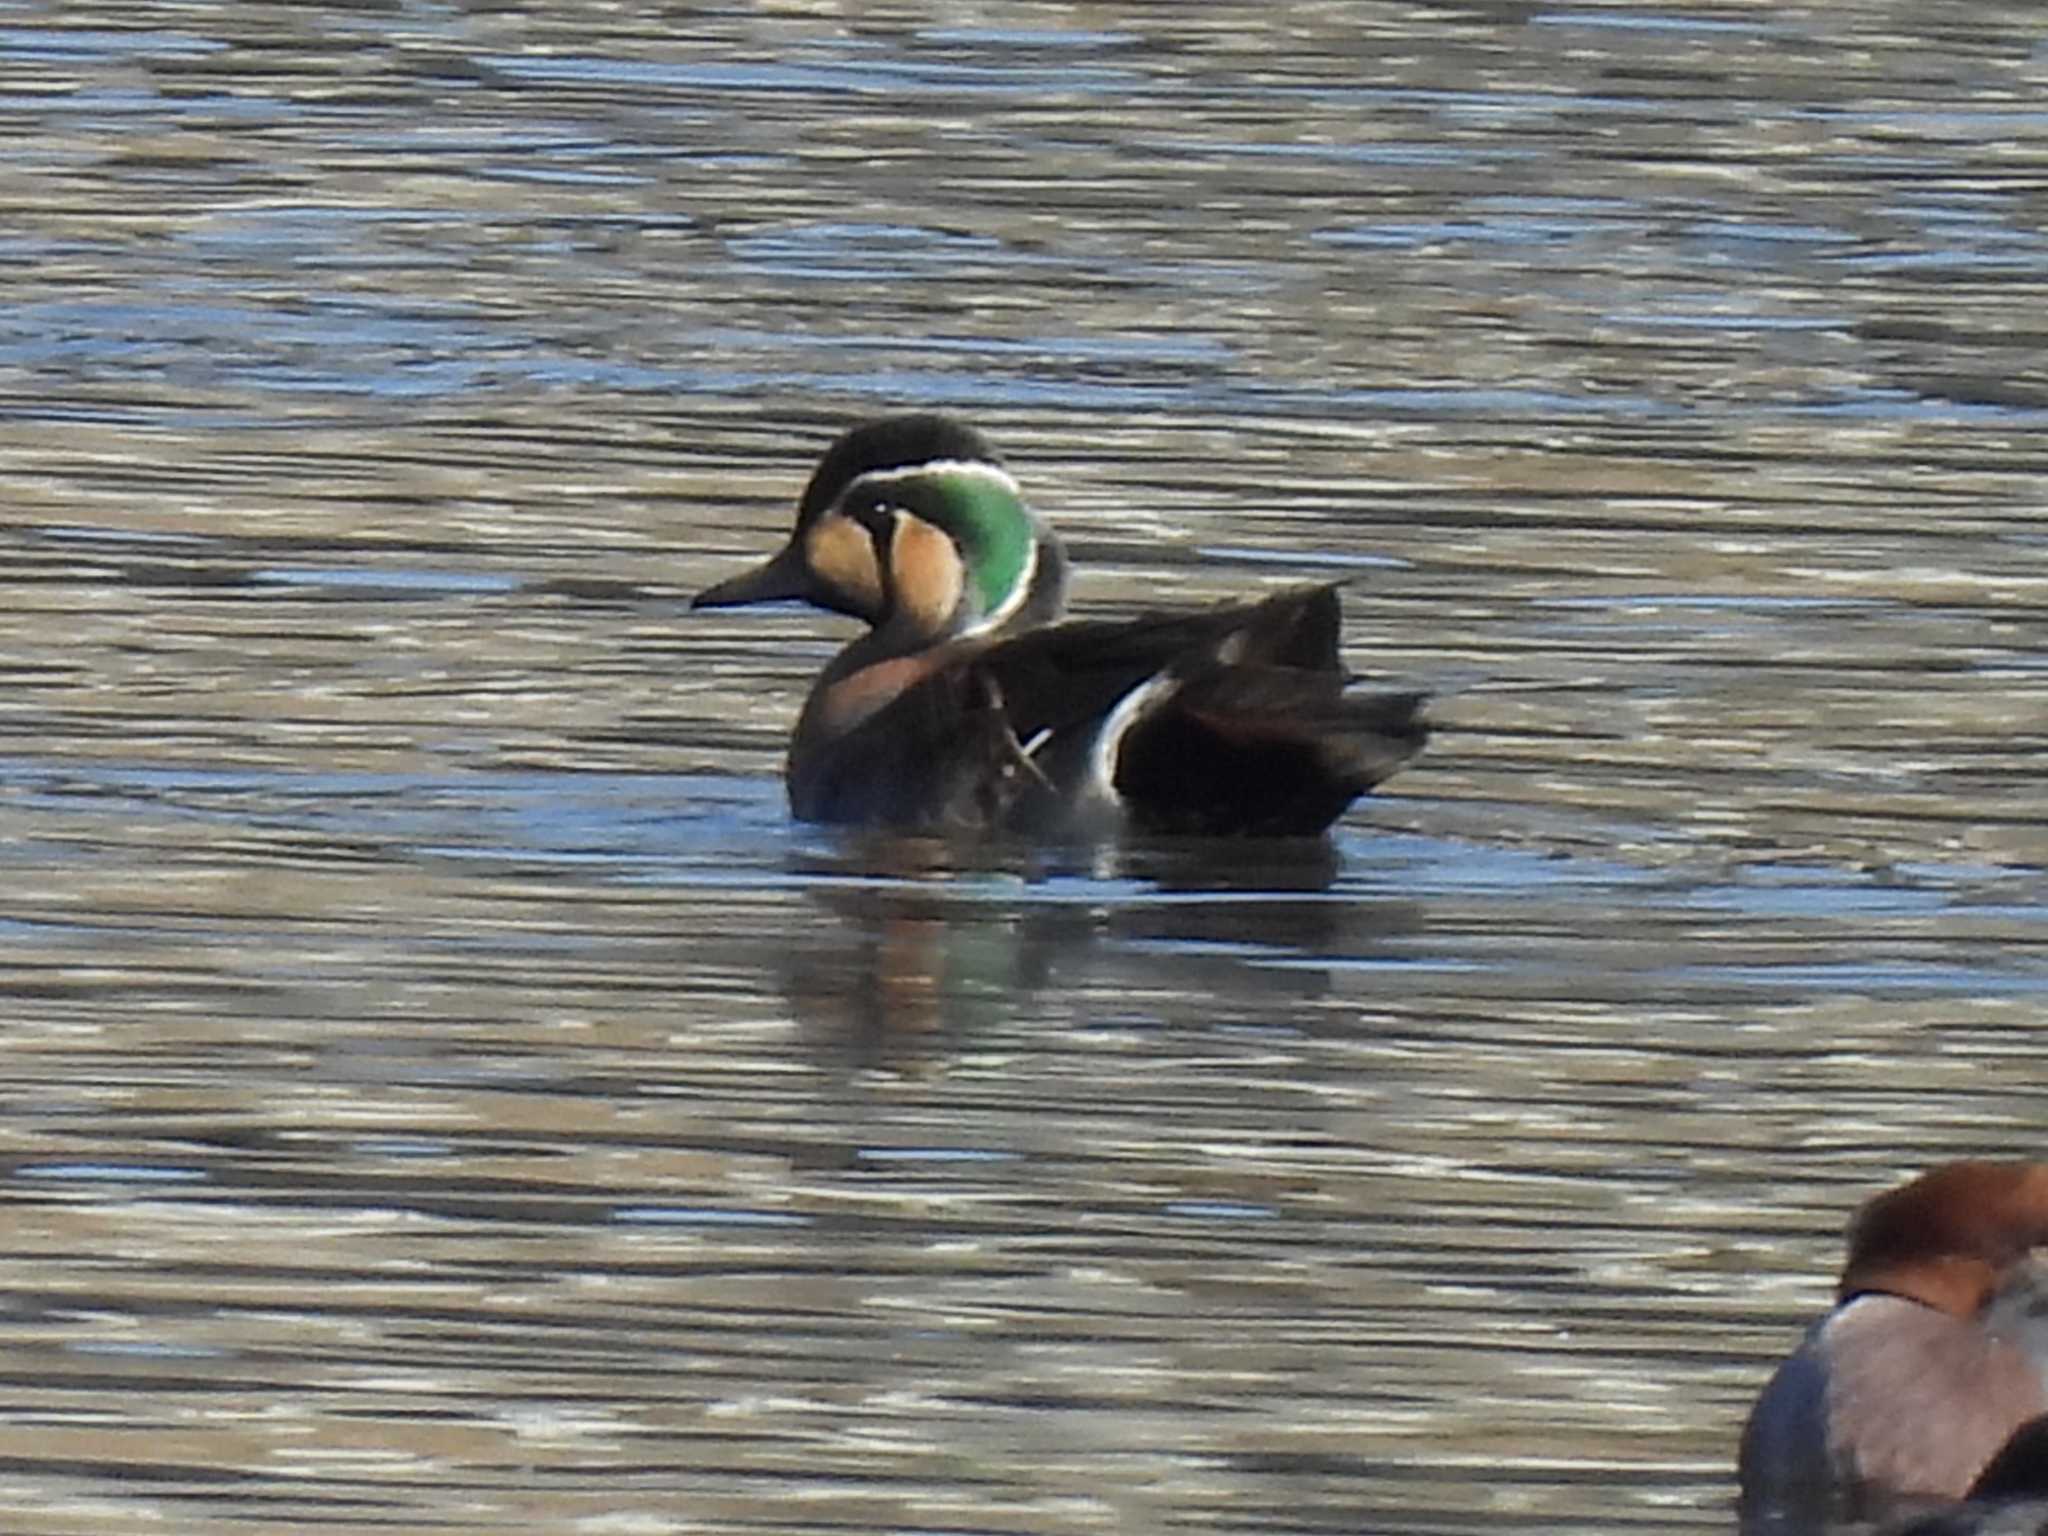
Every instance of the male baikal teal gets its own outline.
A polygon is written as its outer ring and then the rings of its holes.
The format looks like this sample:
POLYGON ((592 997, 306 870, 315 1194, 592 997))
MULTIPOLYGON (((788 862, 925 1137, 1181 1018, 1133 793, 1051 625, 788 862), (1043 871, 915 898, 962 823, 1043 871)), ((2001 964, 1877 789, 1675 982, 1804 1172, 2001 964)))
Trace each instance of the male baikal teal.
POLYGON ((944 415, 908 413, 850 428, 822 456, 800 498, 793 536, 768 562, 697 594, 696 608, 797 600, 852 617, 868 628, 824 668, 799 717, 786 765, 791 809, 801 820, 936 832, 1095 835, 1129 829, 1204 835, 1315 835, 1424 747, 1423 691, 1354 691, 1339 658, 1340 609, 1335 585, 1303 585, 1207 609, 1101 621, 1062 621, 1069 563, 1056 532, 1028 503, 981 433, 944 415))

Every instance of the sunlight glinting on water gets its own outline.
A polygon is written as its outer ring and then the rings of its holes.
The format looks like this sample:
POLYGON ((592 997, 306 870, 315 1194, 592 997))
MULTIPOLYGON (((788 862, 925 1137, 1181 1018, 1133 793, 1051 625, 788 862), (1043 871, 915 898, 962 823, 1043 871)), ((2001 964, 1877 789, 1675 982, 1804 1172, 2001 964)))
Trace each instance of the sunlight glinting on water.
POLYGON ((0 484, 0 870, 4 870, 7 1481, 8 1530, 1354 1532, 1729 1530, 1735 1433, 1771 1363, 1827 1303, 1849 1210, 1929 1162, 2037 1147, 2048 955, 2040 555, 2042 50, 2023 8, 1249 8, 347 8, 18 6, 0 27, 0 484), (1083 616, 1342 579, 1348 666, 1437 692, 1432 745, 1321 845, 954 850, 792 824, 779 778, 791 723, 848 623, 795 610, 690 614, 687 596, 776 547, 813 457, 848 420, 907 405, 971 417, 1068 540, 1083 616))

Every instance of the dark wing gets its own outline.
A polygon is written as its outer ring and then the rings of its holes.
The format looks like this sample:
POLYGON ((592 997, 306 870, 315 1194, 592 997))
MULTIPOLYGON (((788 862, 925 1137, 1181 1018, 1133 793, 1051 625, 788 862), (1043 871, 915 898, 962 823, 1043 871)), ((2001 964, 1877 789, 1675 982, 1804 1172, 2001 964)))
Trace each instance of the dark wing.
POLYGON ((981 663, 995 678, 1017 738, 1061 796, 1071 800, 1095 771, 1102 750, 1112 760, 1115 791, 1136 823, 1157 831, 1299 835, 1322 831, 1356 798, 1418 753, 1426 740, 1422 693, 1347 694, 1338 652, 1340 616, 1336 587, 1316 585, 1192 614, 1146 615, 1129 621, 1062 624, 1020 636, 985 653, 981 663), (1122 720, 1116 707, 1156 677, 1164 682, 1122 720), (1101 736, 1106 724, 1121 734, 1105 747, 1101 736))
POLYGON ((949 658, 848 732, 791 760, 792 805, 805 819, 933 828, 1050 828, 1106 798, 1105 769, 1124 812, 1140 826, 1161 831, 1287 835, 1321 832, 1357 797, 1419 751, 1426 736, 1419 693, 1349 695, 1337 652, 1339 614, 1336 588, 1318 585, 1193 613, 1149 614, 1128 620, 1068 622, 1028 631, 949 658))
POLYGON ((1428 739, 1421 692, 1346 694, 1332 674, 1283 668, 1222 666, 1197 671, 1174 696, 1133 724, 1121 746, 1115 780, 1134 820, 1160 831, 1310 835, 1325 830, 1354 801, 1416 755, 1428 739))

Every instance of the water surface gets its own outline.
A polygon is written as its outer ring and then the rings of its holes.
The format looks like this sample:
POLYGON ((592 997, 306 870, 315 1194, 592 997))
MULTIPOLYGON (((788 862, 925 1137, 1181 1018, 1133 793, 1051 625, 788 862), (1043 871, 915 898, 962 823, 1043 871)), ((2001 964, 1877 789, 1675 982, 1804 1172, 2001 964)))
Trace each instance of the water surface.
POLYGON ((2033 8, 1971 1, 1917 16, 1886 6, 540 7, 16 4, 0 15, 0 869, 6 874, 4 1523, 20 1531, 1726 1531, 1735 1432, 1771 1361, 1826 1301, 1845 1214, 1865 1195, 1939 1158, 2038 1148, 2048 967, 2043 486, 2044 54, 2033 8), (896 406, 948 407, 983 425, 1072 544, 1084 614, 1343 577, 1351 665, 1439 690, 1432 750, 1318 845, 966 851, 792 826, 778 780, 786 731, 844 624, 798 613, 688 614, 687 594, 775 547, 811 458, 847 420, 896 406))

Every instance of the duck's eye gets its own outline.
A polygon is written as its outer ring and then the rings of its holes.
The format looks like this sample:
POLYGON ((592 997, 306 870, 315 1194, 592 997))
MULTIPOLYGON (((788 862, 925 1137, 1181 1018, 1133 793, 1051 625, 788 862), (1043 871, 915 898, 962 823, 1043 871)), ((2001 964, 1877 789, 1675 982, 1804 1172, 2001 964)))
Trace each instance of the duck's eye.
POLYGON ((843 514, 864 528, 877 543, 878 549, 883 548, 892 532, 900 509, 876 494, 847 503, 843 514))

